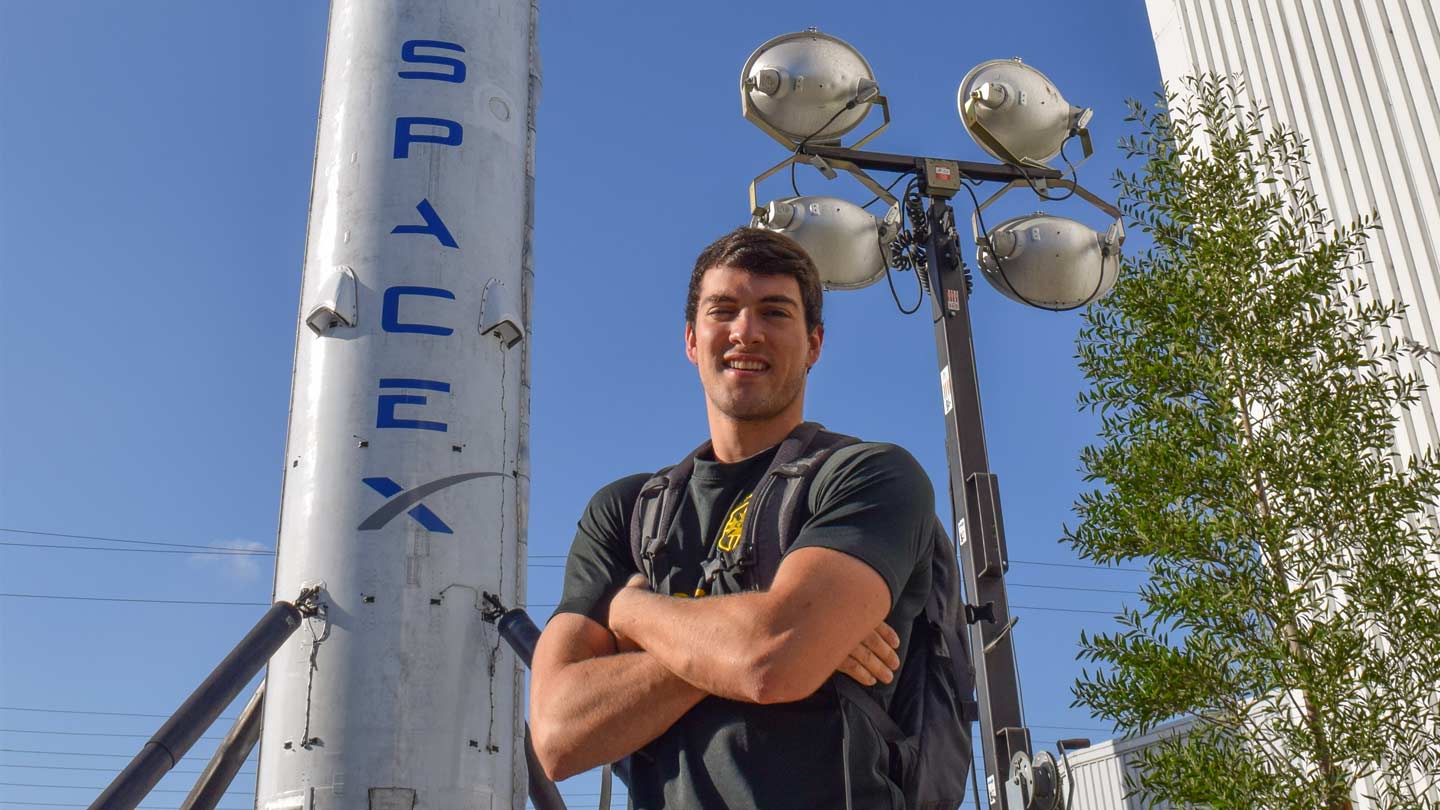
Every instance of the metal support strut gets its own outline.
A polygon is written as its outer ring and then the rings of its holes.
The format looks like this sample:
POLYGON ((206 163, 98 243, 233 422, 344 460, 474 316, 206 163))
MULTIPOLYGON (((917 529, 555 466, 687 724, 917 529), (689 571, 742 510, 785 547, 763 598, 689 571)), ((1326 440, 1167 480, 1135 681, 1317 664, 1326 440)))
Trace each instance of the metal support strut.
POLYGON ((137 755, 90 806, 90 810, 133 810, 186 753, 251 679, 265 666, 269 659, 300 625, 301 619, 314 613, 318 603, 319 589, 307 588, 301 591, 295 602, 277 601, 242 640, 148 741, 137 755))
POLYGON ((249 700, 182 804, 179 810, 214 810, 258 740, 260 735, 263 705, 266 688, 263 680, 249 700))

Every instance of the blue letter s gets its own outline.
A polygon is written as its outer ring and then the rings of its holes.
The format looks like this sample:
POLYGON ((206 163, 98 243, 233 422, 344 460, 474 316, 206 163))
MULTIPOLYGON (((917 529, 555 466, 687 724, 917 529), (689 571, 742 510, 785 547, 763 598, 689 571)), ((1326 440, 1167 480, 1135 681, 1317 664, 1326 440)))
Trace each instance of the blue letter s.
POLYGON ((428 79, 456 83, 463 83, 466 76, 466 65, 459 59, 438 55, 416 54, 416 48, 426 48, 447 50, 465 53, 464 47, 454 43, 432 40, 409 40, 402 44, 402 61, 413 64, 431 64, 451 67, 451 73, 423 71, 401 71, 397 74, 403 79, 428 79))

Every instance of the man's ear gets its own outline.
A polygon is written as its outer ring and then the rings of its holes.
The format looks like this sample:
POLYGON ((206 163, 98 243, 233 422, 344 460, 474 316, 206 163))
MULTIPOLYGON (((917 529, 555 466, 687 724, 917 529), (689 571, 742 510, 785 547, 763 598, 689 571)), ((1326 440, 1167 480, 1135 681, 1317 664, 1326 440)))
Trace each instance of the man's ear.
POLYGON ((685 350, 687 358, 694 364, 698 366, 697 348, 695 332, 693 323, 687 322, 685 328, 684 341, 685 339, 685 350))
POLYGON ((812 331, 808 337, 809 351, 808 349, 807 367, 812 367, 818 362, 821 352, 824 336, 824 329, 823 325, 819 325, 812 331))

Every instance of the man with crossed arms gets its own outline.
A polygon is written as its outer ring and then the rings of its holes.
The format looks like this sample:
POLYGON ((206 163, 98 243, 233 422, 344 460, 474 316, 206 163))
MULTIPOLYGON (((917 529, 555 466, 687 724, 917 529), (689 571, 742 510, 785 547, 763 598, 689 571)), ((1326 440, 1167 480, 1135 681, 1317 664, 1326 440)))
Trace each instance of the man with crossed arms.
MULTIPOLYGON (((809 490, 810 515, 783 559, 768 591, 747 590, 724 578, 701 589, 700 565, 720 540, 739 531, 752 492, 780 444, 803 420, 805 383, 822 347, 821 284, 813 262, 792 239, 760 229, 738 229, 705 249, 696 261, 687 298, 685 349, 705 390, 711 447, 698 457, 653 593, 631 558, 628 523, 646 474, 628 476, 601 489, 587 507, 568 560, 564 596, 537 645, 533 661, 530 719, 536 753, 548 776, 558 780, 632 754, 630 800, 638 810, 697 810, 713 808, 904 808, 903 795, 890 776, 890 756, 883 740, 859 711, 843 711, 834 689, 823 688, 831 677, 852 677, 887 703, 911 628, 929 589, 930 522, 934 513, 933 488, 915 459, 894 445, 866 444, 838 453, 819 470, 809 490)), ((756 542, 775 542, 773 530, 757 527, 756 542)))

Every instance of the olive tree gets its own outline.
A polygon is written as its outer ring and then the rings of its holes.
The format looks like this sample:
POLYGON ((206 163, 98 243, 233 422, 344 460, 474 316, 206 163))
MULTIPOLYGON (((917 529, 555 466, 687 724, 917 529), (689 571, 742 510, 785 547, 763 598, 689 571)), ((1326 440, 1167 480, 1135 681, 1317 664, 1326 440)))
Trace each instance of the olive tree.
POLYGON ((1129 105, 1134 132, 1120 144, 1138 170, 1115 175, 1124 214, 1151 246, 1126 260, 1114 292, 1086 311, 1077 351, 1089 384, 1080 404, 1099 413, 1099 436, 1081 455, 1083 471, 1095 487, 1077 502, 1078 526, 1066 538, 1082 557, 1107 565, 1140 561, 1148 570, 1135 604, 1119 613, 1115 631, 1081 635, 1084 673, 1073 688, 1077 701, 1127 734, 1144 734, 1175 720, 1190 721, 1139 755, 1131 792, 1149 802, 1216 808, 1346 809, 1361 779, 1376 777, 1377 807, 1438 807, 1434 785, 1440 766, 1436 695, 1440 677, 1440 577, 1434 509, 1440 489, 1440 461, 1433 449, 1404 457, 1394 448, 1397 420, 1422 394, 1405 346, 1390 330, 1402 309, 1364 284, 1367 241, 1379 226, 1373 217, 1336 225, 1310 190, 1305 142, 1250 103, 1234 80, 1200 76, 1154 106, 1129 105))

